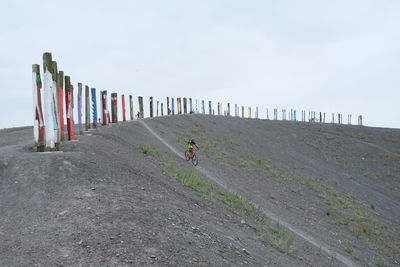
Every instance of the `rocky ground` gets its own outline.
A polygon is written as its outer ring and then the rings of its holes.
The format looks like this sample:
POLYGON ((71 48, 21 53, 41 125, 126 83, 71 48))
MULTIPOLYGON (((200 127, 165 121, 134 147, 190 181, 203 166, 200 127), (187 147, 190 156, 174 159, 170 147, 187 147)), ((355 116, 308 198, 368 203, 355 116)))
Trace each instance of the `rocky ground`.
MULTIPOLYGON (((0 241, 0 266, 152 266, 326 266, 343 264, 302 239, 263 220, 253 220, 258 213, 243 213, 228 198, 226 193, 207 189, 207 195, 196 186, 179 179, 196 169, 174 154, 137 121, 97 128, 79 137, 77 142, 63 142, 61 153, 33 153, 32 127, 0 130, 0 241)), ((143 120, 174 147, 183 151, 188 138, 195 138, 202 149, 198 152, 199 166, 218 176, 231 188, 254 203, 272 211, 285 221, 299 228, 351 258, 358 265, 382 266, 399 265, 400 171, 400 131, 391 129, 243 119, 198 115, 183 115, 143 120)))

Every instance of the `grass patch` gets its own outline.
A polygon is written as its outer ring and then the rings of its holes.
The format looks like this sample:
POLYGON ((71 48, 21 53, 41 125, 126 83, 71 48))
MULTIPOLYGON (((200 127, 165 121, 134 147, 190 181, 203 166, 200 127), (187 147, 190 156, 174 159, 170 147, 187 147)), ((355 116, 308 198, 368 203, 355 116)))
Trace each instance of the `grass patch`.
POLYGON ((292 254, 297 251, 297 247, 294 243, 293 241, 294 241, 292 234, 285 227, 281 226, 279 224, 275 227, 274 227, 271 233, 267 235, 267 241, 275 248, 279 251, 283 253, 290 254, 292 254))
POLYGON ((304 175, 300 178, 302 178, 302 183, 307 187, 317 193, 320 193, 321 191, 320 189, 313 181, 309 176, 304 175))
POLYGON ((245 168, 249 166, 248 165, 247 161, 243 161, 243 160, 239 162, 239 167, 245 168))
POLYGON ((154 157, 159 155, 160 153, 160 151, 158 149, 151 145, 145 144, 140 144, 138 148, 140 149, 138 150, 141 150, 143 154, 149 155, 154 157))
POLYGON ((374 259, 373 264, 374 264, 379 267, 381 267, 386 266, 386 262, 384 260, 380 259, 374 259))

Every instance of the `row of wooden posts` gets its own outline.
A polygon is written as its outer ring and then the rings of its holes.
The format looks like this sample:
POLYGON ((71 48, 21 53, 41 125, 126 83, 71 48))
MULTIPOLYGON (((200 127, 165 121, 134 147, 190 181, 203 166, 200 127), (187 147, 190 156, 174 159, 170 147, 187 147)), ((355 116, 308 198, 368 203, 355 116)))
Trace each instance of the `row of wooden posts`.
MULTIPOLYGON (((40 70, 40 66, 36 64, 32 65, 34 109, 34 139, 38 151, 59 151, 66 135, 68 140, 75 140, 75 121, 73 117, 73 111, 75 107, 73 99, 74 91, 70 76, 64 75, 63 71, 58 71, 56 61, 53 61, 51 53, 43 53, 43 91, 40 70), (66 120, 66 128, 65 130, 64 111, 66 120)), ((77 83, 78 93, 78 104, 77 108, 78 116, 77 128, 79 135, 92 128, 96 128, 99 124, 104 125, 118 122, 118 93, 111 93, 111 117, 108 107, 107 91, 100 91, 99 105, 100 115, 98 119, 96 89, 85 85, 85 104, 85 122, 82 121, 83 110, 82 109, 83 87, 82 83, 77 83)), ((196 99, 194 104, 192 98, 180 98, 166 97, 166 115, 197 113, 216 115, 212 105, 212 101, 208 101, 208 112, 206 112, 206 101, 196 99)), ((156 110, 154 114, 154 98, 150 97, 149 117, 164 116, 164 103, 157 100, 156 110)), ((247 116, 245 116, 245 107, 234 104, 234 117, 252 118, 252 107, 247 107, 247 116)), ((308 116, 308 122, 326 122, 326 113, 309 111, 308 116)), ((288 120, 297 121, 297 111, 292 109, 287 113, 286 109, 282 109, 281 120, 288 120)), ((230 102, 224 110, 222 102, 217 103, 217 115, 232 116, 230 102)), ((143 96, 138 96, 138 102, 139 108, 136 117, 139 119, 144 118, 143 96)), ((122 117, 123 122, 127 120, 126 115, 125 95, 121 95, 122 117)), ((130 120, 134 120, 133 97, 129 94, 130 120)), ((301 110, 301 121, 306 122, 307 111, 301 110)), ((344 120, 340 112, 337 116, 337 123, 342 124, 344 120)), ((273 120, 278 120, 278 109, 274 108, 273 120)), ((259 119, 259 107, 255 108, 255 118, 259 119)), ((362 125, 362 117, 361 114, 358 118, 358 125, 362 125)), ((335 116, 333 112, 331 122, 335 124, 335 116)), ((348 115, 348 124, 351 124, 351 115, 348 115)), ((270 119, 268 109, 266 109, 267 119, 270 119)))

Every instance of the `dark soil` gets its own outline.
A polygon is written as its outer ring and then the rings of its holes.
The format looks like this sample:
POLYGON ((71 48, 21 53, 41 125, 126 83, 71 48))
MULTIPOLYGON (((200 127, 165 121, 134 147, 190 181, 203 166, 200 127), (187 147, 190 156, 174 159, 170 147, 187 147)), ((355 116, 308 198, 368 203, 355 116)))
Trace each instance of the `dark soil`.
MULTIPOLYGON (((288 255, 271 246, 262 236, 224 203, 205 199, 168 175, 167 160, 175 160, 178 165, 194 168, 182 160, 156 139, 139 123, 135 121, 100 128, 78 137, 78 142, 63 142, 61 153, 33 153, 32 127, 0 130, 0 266, 189 266, 327 266, 340 263, 322 254, 307 242, 300 244, 297 253, 288 255), (159 155, 144 154, 140 145, 148 145, 159 151, 159 155)), ((242 119, 216 116, 184 115, 144 120, 173 146, 184 151, 187 138, 195 138, 201 148, 198 154, 200 166, 214 173, 232 188, 254 202, 278 214, 286 221, 300 228, 353 258, 362 265, 399 265, 400 201, 400 131, 391 129, 242 119)))

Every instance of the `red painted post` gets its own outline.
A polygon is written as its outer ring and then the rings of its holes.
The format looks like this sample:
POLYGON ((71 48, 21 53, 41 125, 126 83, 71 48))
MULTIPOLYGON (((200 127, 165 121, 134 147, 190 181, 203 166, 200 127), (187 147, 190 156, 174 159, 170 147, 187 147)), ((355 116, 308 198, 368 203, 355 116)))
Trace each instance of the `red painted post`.
POLYGON ((73 110, 72 105, 73 95, 69 76, 65 76, 65 91, 66 111, 67 126, 68 136, 68 140, 75 140, 74 128, 73 121, 73 116, 72 118, 73 110))
POLYGON ((122 109, 123 121, 126 121, 126 115, 125 100, 125 96, 123 95, 121 95, 122 101, 122 109))
POLYGON ((37 64, 33 64, 32 67, 33 95, 34 105, 34 138, 36 147, 38 152, 44 152, 44 137, 45 133, 43 113, 41 97, 41 92, 42 84, 40 74, 40 66, 37 64))

